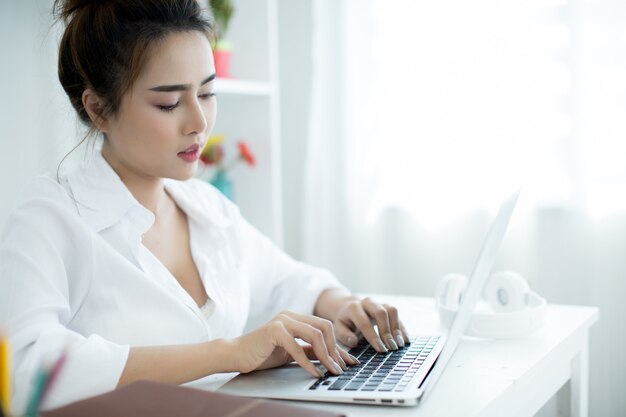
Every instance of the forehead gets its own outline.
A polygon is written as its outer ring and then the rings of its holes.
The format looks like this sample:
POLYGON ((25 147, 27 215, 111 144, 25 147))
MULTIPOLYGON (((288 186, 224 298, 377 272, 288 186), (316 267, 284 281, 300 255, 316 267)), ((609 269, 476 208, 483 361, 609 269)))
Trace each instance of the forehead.
POLYGON ((134 85, 135 89, 147 89, 158 85, 175 84, 188 84, 197 85, 209 75, 215 72, 211 47, 206 35, 198 31, 189 31, 173 33, 149 48, 147 60, 134 85))

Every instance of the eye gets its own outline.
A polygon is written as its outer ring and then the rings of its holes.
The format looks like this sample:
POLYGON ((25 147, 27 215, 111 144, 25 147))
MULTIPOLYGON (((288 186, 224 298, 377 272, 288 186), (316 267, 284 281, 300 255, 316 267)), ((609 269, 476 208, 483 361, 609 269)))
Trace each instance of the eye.
POLYGON ((174 109, 178 106, 180 102, 176 102, 175 104, 171 105, 157 105, 158 108, 162 111, 169 113, 173 112, 174 109))
POLYGON ((216 96, 216 94, 211 92, 211 93, 202 94, 197 97, 201 98, 203 100, 207 100, 211 98, 216 96))

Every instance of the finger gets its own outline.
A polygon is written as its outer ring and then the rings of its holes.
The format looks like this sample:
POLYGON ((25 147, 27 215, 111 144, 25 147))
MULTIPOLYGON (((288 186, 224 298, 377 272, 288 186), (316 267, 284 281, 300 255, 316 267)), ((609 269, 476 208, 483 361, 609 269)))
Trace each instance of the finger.
POLYGON ((318 317, 308 315, 298 315, 305 322, 319 329, 323 332, 325 342, 328 350, 333 358, 341 367, 344 371, 348 369, 346 362, 339 352, 340 348, 335 337, 335 329, 333 324, 331 321, 318 317))
MULTIPOLYGON (((346 323, 342 321, 338 321, 335 327, 335 333, 340 341, 345 345, 347 341, 354 341, 358 340, 358 336, 350 328, 346 323)), ((360 363, 358 359, 340 346, 338 346, 338 352, 344 361, 345 362, 351 365, 355 365, 360 363)), ((354 347, 358 344, 354 342, 354 347)))
POLYGON ((380 337, 388 348, 392 350, 397 350, 398 348, 397 344, 391 332, 389 320, 389 316, 386 309, 382 306, 369 298, 365 298, 363 301, 363 307, 368 315, 374 319, 378 327, 378 332, 380 337))
POLYGON ((379 352, 388 352, 386 347, 376 332, 370 318, 364 310, 362 303, 353 303, 348 307, 350 316, 356 326, 374 349, 379 352))
POLYGON ((322 331, 306 323, 298 321, 288 316, 284 316, 282 319, 283 324, 284 324, 293 337, 299 338, 309 343, 313 348, 317 357, 324 366, 332 373, 339 375, 344 372, 341 367, 332 357, 326 345, 323 333, 322 331))
POLYGON ((340 350, 342 350, 338 345, 337 347, 331 354, 331 355, 335 360, 335 362, 339 364, 343 371, 347 370, 348 366, 344 358, 340 353, 340 350))
POLYGON ((319 317, 294 313, 296 312, 287 311, 282 313, 295 320, 309 324, 309 325, 322 331, 327 350, 335 362, 340 366, 342 370, 347 370, 348 368, 344 360, 337 350, 338 346, 335 337, 334 327, 331 321, 319 317))
POLYGON ((324 377, 324 371, 316 367, 314 363, 309 359, 302 346, 298 344, 290 332, 284 326, 275 337, 276 345, 283 348, 300 366, 316 378, 324 377))
POLYGON ((350 365, 357 365, 361 363, 356 357, 352 355, 348 352, 340 347, 338 349, 338 354, 342 357, 345 362, 350 363, 350 365))
POLYGON ((404 339, 399 324, 399 316, 397 308, 391 305, 387 304, 381 305, 386 309, 388 316, 390 327, 390 331, 398 347, 404 347, 405 345, 404 339))
POLYGON ((405 344, 409 344, 411 340, 407 331, 406 328, 402 322, 401 320, 399 323, 399 324, 403 337, 405 341, 405 344))
MULTIPOLYGON (((338 348, 339 353, 344 360, 352 365, 359 365, 361 362, 355 357, 341 348, 338 348)), ((308 345, 303 345, 303 349, 307 357, 311 360, 316 360, 318 359, 312 346, 308 345)))
POLYGON ((349 347, 352 348, 356 347, 358 342, 358 337, 355 331, 346 323, 340 320, 335 325, 335 333, 337 336, 337 338, 340 342, 349 347))
POLYGON ((318 360, 318 359, 312 346, 310 345, 303 345, 302 348, 308 359, 313 360, 318 360))

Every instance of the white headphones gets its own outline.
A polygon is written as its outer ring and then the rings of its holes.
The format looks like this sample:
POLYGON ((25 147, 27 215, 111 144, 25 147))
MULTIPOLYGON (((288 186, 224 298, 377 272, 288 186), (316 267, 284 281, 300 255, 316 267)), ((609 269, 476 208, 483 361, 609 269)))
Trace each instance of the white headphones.
MULTIPOLYGON (((465 334, 471 336, 500 339, 523 337, 539 329, 545 324, 546 308, 547 303, 545 299, 530 290, 528 283, 521 275, 511 271, 501 271, 490 276, 483 292, 483 301, 478 303, 465 334)), ((467 277, 460 274, 447 274, 439 280, 436 291, 436 301, 441 322, 446 328, 450 328, 460 304, 464 291, 468 283, 467 277)))

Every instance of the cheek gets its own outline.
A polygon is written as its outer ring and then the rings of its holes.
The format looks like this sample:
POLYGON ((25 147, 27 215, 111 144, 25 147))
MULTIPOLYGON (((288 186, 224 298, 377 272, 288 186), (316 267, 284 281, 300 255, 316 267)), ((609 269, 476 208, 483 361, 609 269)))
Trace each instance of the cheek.
POLYGON ((132 125, 134 130, 134 138, 138 144, 144 145, 148 144, 155 146, 168 140, 170 141, 174 134, 176 125, 174 115, 166 113, 154 108, 146 108, 141 111, 136 113, 132 121, 132 125))

